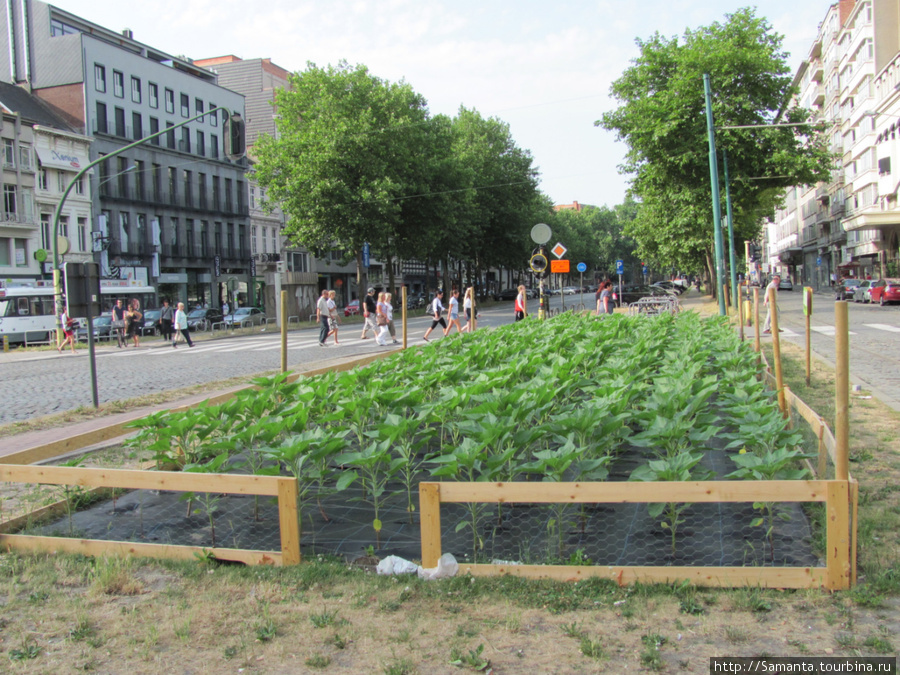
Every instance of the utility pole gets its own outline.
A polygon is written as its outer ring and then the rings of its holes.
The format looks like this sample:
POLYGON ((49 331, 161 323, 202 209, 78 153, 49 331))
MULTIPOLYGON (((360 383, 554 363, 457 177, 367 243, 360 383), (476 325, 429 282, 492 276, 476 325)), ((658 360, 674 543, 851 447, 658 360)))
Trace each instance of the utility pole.
POLYGON ((723 150, 723 157, 726 191, 726 207, 729 247, 730 269, 730 277, 732 290, 733 306, 736 312, 740 313, 740 296, 737 281, 737 276, 735 258, 735 250, 732 206, 730 192, 730 184, 727 155, 727 150, 723 150))
POLYGON ((721 224, 721 213, 720 194, 715 144, 715 131, 712 110, 710 80, 708 73, 703 75, 704 84, 709 150, 709 159, 712 193, 712 201, 714 221, 715 258, 716 272, 716 284, 720 316, 726 316, 726 311, 724 292, 724 282, 725 270, 722 229, 721 224))

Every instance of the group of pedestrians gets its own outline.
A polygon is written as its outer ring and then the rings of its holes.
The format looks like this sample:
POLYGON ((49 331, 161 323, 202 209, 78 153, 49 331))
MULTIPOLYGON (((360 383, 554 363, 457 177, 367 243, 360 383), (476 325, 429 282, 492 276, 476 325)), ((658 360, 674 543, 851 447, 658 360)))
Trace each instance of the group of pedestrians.
POLYGON ((466 319, 466 325, 462 326, 460 322, 459 289, 452 289, 448 304, 448 314, 446 322, 442 315, 444 310, 443 299, 443 290, 438 289, 430 305, 429 312, 432 317, 432 324, 426 331, 423 338, 426 342, 430 342, 429 337, 435 328, 439 325, 443 328, 443 336, 447 337, 455 326, 457 333, 473 332, 475 328, 473 312, 474 287, 470 287, 466 290, 463 302, 463 309, 466 319))

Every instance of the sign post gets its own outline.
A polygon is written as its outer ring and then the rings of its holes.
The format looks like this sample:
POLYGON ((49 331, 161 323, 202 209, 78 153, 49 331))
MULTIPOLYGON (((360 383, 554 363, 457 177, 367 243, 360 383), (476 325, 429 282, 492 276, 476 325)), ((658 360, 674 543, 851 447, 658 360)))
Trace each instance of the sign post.
POLYGON ((624 270, 624 260, 616 260, 616 271, 618 278, 618 299, 621 304, 622 290, 622 285, 624 270))
POLYGON ((587 268, 586 264, 583 262, 579 262, 576 268, 580 274, 580 284, 581 306, 582 310, 586 309, 585 308, 583 298, 584 293, 583 274, 587 268))
POLYGON ((535 275, 539 281, 539 311, 538 316, 539 320, 544 320, 546 315, 544 301, 544 280, 548 273, 547 269, 549 262, 546 249, 543 247, 550 239, 552 235, 550 227, 544 223, 538 223, 531 229, 531 239, 539 246, 533 253, 531 260, 531 268, 535 275))

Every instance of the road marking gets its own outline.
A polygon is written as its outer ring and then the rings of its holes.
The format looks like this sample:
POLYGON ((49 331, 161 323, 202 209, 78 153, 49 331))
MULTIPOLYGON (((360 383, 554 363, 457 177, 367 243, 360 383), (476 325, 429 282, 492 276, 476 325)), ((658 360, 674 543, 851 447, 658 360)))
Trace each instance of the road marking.
POLYGON ((889 332, 900 333, 900 327, 890 325, 882 324, 862 324, 873 329, 888 331, 889 332))
MULTIPOLYGON (((836 330, 834 326, 811 326, 812 330, 813 330, 823 335, 832 337, 835 336, 835 332, 836 330)), ((856 333, 852 331, 848 331, 848 335, 856 335, 856 333)))

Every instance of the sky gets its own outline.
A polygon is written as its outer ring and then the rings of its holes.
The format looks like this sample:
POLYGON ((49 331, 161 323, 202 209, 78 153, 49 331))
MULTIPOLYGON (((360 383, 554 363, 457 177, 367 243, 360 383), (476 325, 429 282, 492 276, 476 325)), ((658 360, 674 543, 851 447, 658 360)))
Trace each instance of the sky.
POLYGON ((372 74, 388 81, 404 80, 427 99, 431 113, 454 116, 461 105, 508 123, 516 145, 531 152, 540 174, 540 189, 557 204, 572 203, 613 206, 624 201, 629 177, 618 172, 626 147, 610 132, 594 126, 594 121, 617 106, 609 88, 638 54, 635 38, 645 39, 657 32, 670 38, 709 24, 742 7, 753 6, 782 36, 794 71, 808 52, 830 3, 826 0, 761 0, 755 3, 730 0, 558 0, 554 3, 531 0, 269 0, 255 3, 248 0, 58 0, 50 3, 112 30, 132 29, 135 39, 171 54, 195 59, 233 54, 241 58, 268 58, 289 71, 303 71, 310 61, 320 67, 344 61, 367 66, 372 74))

